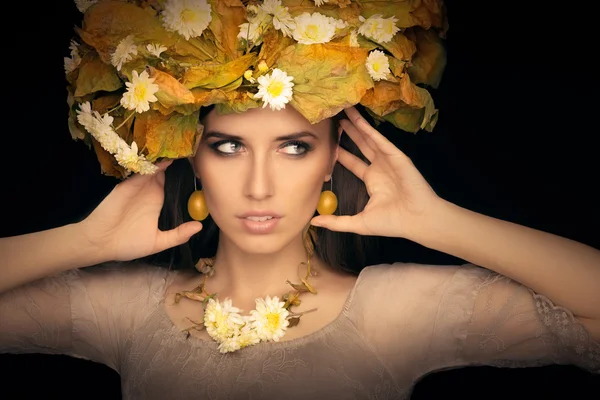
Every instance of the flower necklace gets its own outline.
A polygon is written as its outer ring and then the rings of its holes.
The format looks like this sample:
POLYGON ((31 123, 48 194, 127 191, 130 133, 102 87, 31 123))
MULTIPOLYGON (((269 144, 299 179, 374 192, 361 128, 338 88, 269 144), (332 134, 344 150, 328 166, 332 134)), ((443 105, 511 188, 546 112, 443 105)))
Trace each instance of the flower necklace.
POLYGON ((316 308, 298 313, 290 311, 292 306, 298 306, 302 303, 299 297, 302 292, 318 293, 308 282, 308 277, 317 275, 317 272, 311 269, 311 252, 308 253, 307 262, 300 263, 307 266, 306 274, 299 284, 286 280, 293 289, 280 298, 276 296, 256 299, 256 308, 250 312, 250 315, 241 315, 242 310, 232 305, 231 299, 227 298, 220 302, 216 297, 216 293, 209 294, 205 289, 206 279, 214 274, 214 258, 201 259, 196 266, 204 276, 203 280, 197 287, 190 291, 183 291, 175 294, 175 303, 179 302, 182 297, 202 302, 204 310, 204 317, 202 322, 196 322, 188 318, 194 325, 183 330, 189 339, 191 329, 200 330, 206 329, 209 336, 219 344, 218 350, 222 353, 232 352, 261 342, 278 341, 285 335, 287 328, 297 326, 301 316, 309 312, 315 311, 316 308))

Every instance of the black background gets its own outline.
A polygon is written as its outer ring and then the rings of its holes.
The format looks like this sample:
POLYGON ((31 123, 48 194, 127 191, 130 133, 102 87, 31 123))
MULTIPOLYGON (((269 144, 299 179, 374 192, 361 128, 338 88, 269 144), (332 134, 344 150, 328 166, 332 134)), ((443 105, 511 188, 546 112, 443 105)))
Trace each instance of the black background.
MULTIPOLYGON (((597 117, 598 68, 594 61, 598 47, 591 6, 579 1, 569 8, 564 1, 551 7, 547 1, 503 2, 467 0, 447 2, 450 25, 447 39, 448 65, 439 90, 432 91, 441 116, 434 133, 409 134, 381 128, 412 160, 440 196, 469 209, 553 233, 600 248, 598 178, 597 117)), ((54 227, 78 220, 96 205, 117 182, 113 178, 102 176, 95 155, 82 143, 71 140, 67 127, 67 107, 63 63, 74 26, 80 23, 79 14, 71 0, 3 4, 2 42, 2 118, 4 122, 1 138, 3 193, 1 236, 10 236, 54 227)), ((572 366, 551 366, 542 368, 515 370, 480 367, 441 372, 425 377, 415 388, 413 399, 457 397, 464 398, 513 398, 578 399, 597 398, 599 391, 598 379, 572 366)), ((42 395, 52 398, 120 398, 119 376, 106 366, 62 356, 0 355, 3 398, 18 399, 42 395)), ((451 263, 452 258, 404 241, 388 253, 396 261, 451 263)))

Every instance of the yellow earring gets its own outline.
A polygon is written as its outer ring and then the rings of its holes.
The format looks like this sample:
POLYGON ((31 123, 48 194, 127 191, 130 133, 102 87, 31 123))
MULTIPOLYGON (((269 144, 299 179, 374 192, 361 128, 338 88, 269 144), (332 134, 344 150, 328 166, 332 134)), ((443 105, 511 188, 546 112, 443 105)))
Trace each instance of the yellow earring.
MULTIPOLYGON (((320 198, 317 207, 317 212, 321 215, 332 215, 336 210, 338 205, 338 201, 335 193, 331 190, 327 190, 321 192, 320 198)), ((331 176, 331 189, 333 188, 332 184, 333 176, 331 176)))
POLYGON ((201 221, 207 218, 209 214, 206 203, 203 191, 196 188, 196 179, 194 176, 194 186, 195 190, 189 197, 187 205, 189 214, 191 218, 197 221, 201 221))

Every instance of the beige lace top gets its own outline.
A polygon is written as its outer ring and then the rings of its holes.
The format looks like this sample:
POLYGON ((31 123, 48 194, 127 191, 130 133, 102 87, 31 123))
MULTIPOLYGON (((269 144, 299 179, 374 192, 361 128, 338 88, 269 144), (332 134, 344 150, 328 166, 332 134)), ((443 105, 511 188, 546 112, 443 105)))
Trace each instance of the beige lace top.
POLYGON ((0 295, 0 352, 64 354, 105 364, 121 374, 123 399, 293 399, 324 398, 365 399, 407 399, 418 379, 434 371, 473 365, 520 367, 554 364, 573 364, 597 374, 600 370, 600 346, 570 312, 512 280, 471 264, 452 266, 395 263, 372 266, 363 269, 340 314, 334 321, 310 335, 282 342, 263 343, 228 354, 219 354, 216 343, 185 336, 166 314, 164 306, 165 291, 177 272, 147 265, 111 264, 74 270, 34 282, 0 295))

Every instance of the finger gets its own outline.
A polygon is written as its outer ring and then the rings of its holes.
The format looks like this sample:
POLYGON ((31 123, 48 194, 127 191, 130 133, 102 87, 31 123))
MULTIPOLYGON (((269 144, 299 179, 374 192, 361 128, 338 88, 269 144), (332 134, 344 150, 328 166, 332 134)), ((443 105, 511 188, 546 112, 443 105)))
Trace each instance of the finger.
POLYGON ((396 155, 399 153, 404 154, 390 141, 376 129, 369 124, 361 115, 355 107, 349 107, 344 110, 350 119, 357 128, 366 135, 368 139, 375 149, 387 155, 396 155))
POLYGON ((374 143, 367 141, 368 137, 361 132, 347 119, 340 120, 340 124, 346 133, 357 146, 364 156, 370 161, 372 161, 375 154, 376 147, 374 143))
POLYGON ((315 217, 311 220, 311 224, 315 226, 324 228, 332 231, 341 232, 347 232, 359 234, 364 234, 365 230, 359 222, 359 215, 349 216, 321 215, 315 217))
POLYGON ((158 252, 186 243, 195 234, 201 231, 203 225, 198 221, 191 221, 182 224, 171 230, 159 232, 156 245, 158 252))
POLYGON ((364 182, 364 178, 365 172, 368 166, 365 162, 353 154, 344 149, 340 147, 339 152, 338 161, 346 168, 364 182))

